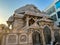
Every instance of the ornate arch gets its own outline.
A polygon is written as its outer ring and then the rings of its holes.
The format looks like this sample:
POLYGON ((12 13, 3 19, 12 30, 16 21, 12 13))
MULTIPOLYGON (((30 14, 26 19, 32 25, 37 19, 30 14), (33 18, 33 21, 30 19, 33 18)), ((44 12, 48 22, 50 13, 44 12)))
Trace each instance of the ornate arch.
POLYGON ((43 32, 45 39, 46 44, 50 44, 51 42, 51 30, 49 26, 44 26, 43 32))
POLYGON ((43 28, 47 27, 45 26, 49 27, 50 31, 51 30, 53 29, 49 26, 47 25, 44 25, 43 28))

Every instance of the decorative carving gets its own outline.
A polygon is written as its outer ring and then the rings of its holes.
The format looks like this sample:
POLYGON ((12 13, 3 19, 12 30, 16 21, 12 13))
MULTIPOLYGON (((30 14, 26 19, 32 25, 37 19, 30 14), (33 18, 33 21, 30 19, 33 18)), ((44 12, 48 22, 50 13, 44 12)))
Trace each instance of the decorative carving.
POLYGON ((8 37, 8 41, 7 41, 10 45, 10 43, 13 44, 11 43, 16 43, 16 35, 9 35, 8 37))
POLYGON ((25 36, 27 35, 21 35, 20 40, 21 42, 25 42, 27 37, 25 36))

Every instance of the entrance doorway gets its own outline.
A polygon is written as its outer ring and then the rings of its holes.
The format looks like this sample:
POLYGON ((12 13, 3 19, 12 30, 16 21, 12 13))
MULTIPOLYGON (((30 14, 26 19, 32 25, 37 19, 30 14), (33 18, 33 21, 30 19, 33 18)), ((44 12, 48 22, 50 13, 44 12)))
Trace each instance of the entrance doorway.
POLYGON ((51 44, 51 31, 49 27, 47 26, 46 26, 43 31, 45 39, 46 44, 51 44))
POLYGON ((33 41, 33 45, 41 45, 41 40, 40 33, 36 32, 34 32, 32 36, 33 41))

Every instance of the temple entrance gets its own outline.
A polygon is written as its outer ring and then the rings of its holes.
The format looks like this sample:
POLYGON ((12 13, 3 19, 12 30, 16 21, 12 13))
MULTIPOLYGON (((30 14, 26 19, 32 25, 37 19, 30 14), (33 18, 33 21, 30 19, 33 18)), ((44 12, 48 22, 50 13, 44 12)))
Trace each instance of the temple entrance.
POLYGON ((33 45, 41 45, 41 40, 40 33, 36 32, 34 32, 32 36, 33 41, 33 45))
POLYGON ((49 27, 47 26, 46 26, 43 31, 45 39, 46 44, 51 44, 51 32, 49 27))

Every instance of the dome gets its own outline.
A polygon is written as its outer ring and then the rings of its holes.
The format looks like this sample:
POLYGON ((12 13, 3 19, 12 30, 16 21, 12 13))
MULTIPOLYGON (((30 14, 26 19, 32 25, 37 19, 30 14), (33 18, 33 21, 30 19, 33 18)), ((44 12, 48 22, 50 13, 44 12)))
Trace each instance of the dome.
POLYGON ((16 13, 20 14, 21 12, 21 14, 25 12, 25 11, 36 12, 34 13, 41 12, 41 11, 36 8, 38 7, 33 6, 35 5, 29 4, 27 5, 22 7, 15 10, 15 14, 16 13))
POLYGON ((41 17, 45 17, 49 18, 51 17, 46 14, 47 13, 42 12, 38 9, 37 8, 37 7, 31 4, 29 4, 27 5, 22 7, 15 10, 15 14, 14 12, 15 16, 17 16, 19 18, 23 18, 26 14, 29 15, 31 15, 41 17))
POLYGON ((12 22, 14 18, 13 16, 10 16, 8 20, 10 22, 12 22))

